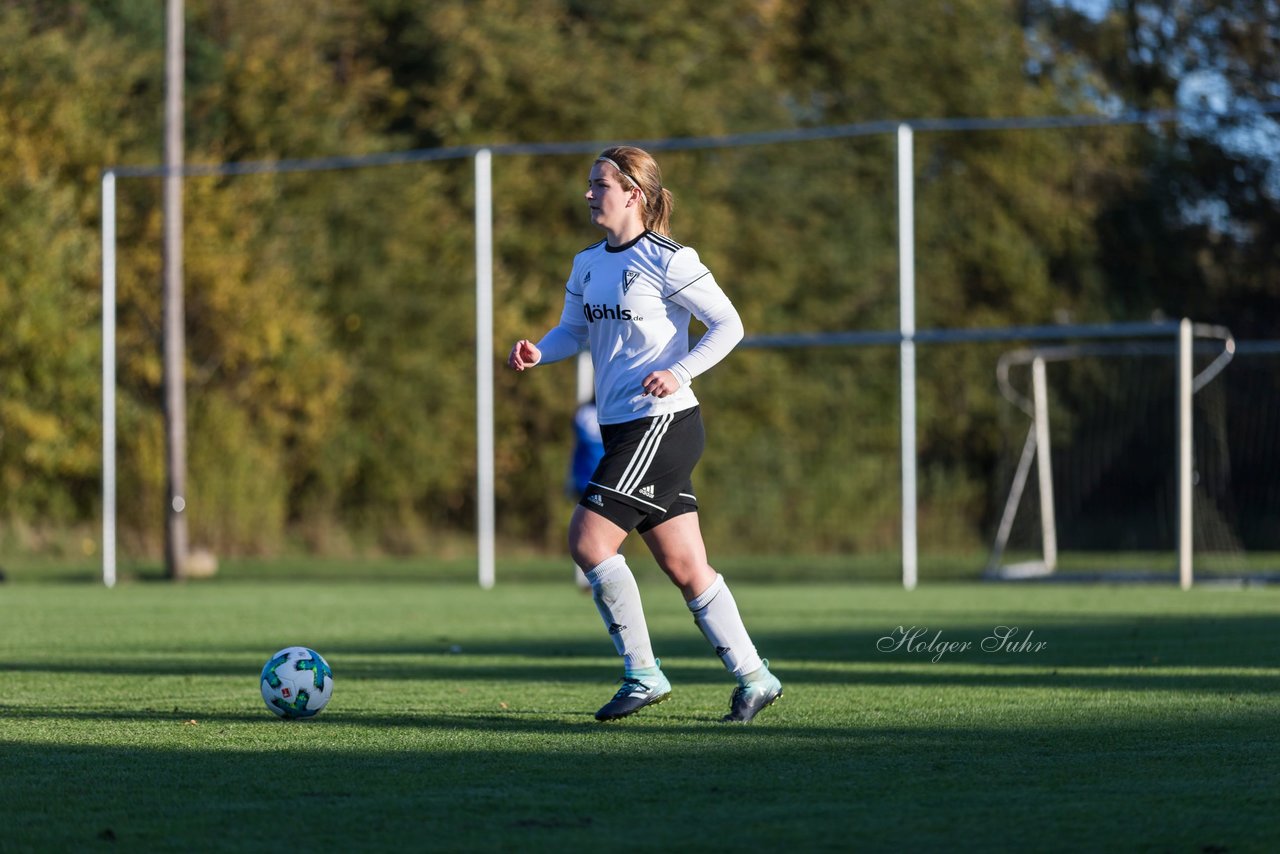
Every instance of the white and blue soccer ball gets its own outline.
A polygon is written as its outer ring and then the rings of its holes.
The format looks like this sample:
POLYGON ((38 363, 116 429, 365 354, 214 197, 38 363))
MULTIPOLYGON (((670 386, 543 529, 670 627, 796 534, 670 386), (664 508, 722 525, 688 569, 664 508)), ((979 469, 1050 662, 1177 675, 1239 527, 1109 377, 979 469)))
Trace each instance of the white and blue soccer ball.
POLYGON ((268 708, 277 715, 287 719, 311 718, 325 708, 332 695, 334 681, 332 669, 320 654, 308 647, 294 646, 280 650, 267 661, 261 672, 261 693, 268 708))

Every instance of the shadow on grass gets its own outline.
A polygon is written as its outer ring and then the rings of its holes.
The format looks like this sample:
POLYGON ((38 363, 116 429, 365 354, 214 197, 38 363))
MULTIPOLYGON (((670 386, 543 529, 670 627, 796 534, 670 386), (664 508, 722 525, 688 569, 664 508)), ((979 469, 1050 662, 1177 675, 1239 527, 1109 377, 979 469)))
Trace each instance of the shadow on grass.
MULTIPOLYGON (((211 740, 219 725, 248 723, 234 714, 191 728, 192 746, 169 748, 6 743, 0 790, 0 823, 10 844, 35 850, 80 850, 108 840, 138 851, 180 841, 185 849, 245 850, 287 832, 322 841, 325 850, 591 850, 643 832, 642 850, 721 850, 783 846, 795 850, 1273 850, 1280 837, 1271 761, 1277 746, 1271 714, 1243 710, 1227 719, 1163 721, 1159 730, 1132 722, 1099 722, 1081 726, 894 727, 581 725, 514 716, 420 716, 388 721, 407 735, 395 748, 358 747, 342 738, 342 717, 297 726, 269 721, 211 740), (273 734, 248 748, 233 733, 273 734)), ((363 717, 355 722, 365 729, 380 722, 363 717)))

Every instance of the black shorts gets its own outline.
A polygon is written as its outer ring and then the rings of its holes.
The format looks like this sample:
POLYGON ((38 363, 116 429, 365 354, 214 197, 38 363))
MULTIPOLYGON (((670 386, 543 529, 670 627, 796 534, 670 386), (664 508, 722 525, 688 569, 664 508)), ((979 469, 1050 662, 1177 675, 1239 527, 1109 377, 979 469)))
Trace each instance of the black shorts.
POLYGON ((690 475, 703 452, 705 437, 699 406, 674 413, 601 427, 605 451, 579 503, 587 509, 603 516, 627 531, 635 529, 643 533, 671 518, 698 509, 690 475))

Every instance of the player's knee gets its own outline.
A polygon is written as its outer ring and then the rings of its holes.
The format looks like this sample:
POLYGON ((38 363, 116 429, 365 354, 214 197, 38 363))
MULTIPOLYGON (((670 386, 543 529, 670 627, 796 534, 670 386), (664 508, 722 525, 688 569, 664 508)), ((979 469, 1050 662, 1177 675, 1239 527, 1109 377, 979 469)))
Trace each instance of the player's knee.
POLYGON ((675 585, 684 590, 705 588, 708 583, 707 578, 714 580, 715 572, 702 560, 692 555, 678 555, 676 556, 665 556, 660 563, 661 567, 675 585))
POLYGON ((574 526, 570 528, 568 545, 570 554, 576 564, 585 571, 589 571, 600 563, 617 553, 617 545, 608 539, 592 533, 589 529, 579 526, 574 526))
POLYGON ((586 510, 580 506, 575 511, 568 530, 568 545, 571 556, 577 564, 585 570, 589 570, 618 553, 626 536, 627 532, 612 521, 598 514, 586 510))
POLYGON ((570 555, 576 565, 582 568, 584 572, 588 572, 602 562, 607 559, 608 555, 603 555, 597 550, 577 545, 570 543, 570 555))

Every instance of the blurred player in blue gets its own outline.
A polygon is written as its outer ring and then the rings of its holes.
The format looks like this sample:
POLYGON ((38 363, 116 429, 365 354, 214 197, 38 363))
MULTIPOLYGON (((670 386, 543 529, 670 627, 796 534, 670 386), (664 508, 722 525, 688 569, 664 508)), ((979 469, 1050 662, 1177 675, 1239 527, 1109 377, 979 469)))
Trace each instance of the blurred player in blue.
POLYGON ((586 570, 594 601, 625 667, 621 688, 595 715, 600 721, 624 717, 670 697, 671 687, 652 648, 637 583, 620 549, 630 530, 638 531, 663 571, 680 590, 696 623, 737 683, 724 722, 747 722, 782 695, 782 686, 753 645, 725 579, 708 564, 691 475, 706 442, 700 408, 691 386, 693 379, 721 361, 744 336, 739 314, 695 251, 670 238, 669 223, 674 201, 652 156, 636 147, 618 146, 604 150, 591 165, 585 197, 591 220, 607 236, 576 255, 565 289, 565 305, 559 323, 536 343, 525 338, 514 343, 507 362, 516 372, 567 359, 586 349, 591 353, 596 402, 605 450, 570 521, 569 544, 574 563, 586 570), (689 326, 694 317, 706 326, 706 333, 690 348, 689 326))
MULTIPOLYGON (((570 465, 568 491, 572 498, 579 500, 584 497, 594 471, 604 455, 604 445, 594 397, 578 406, 573 418, 574 447, 570 465)), ((575 564, 574 569, 575 581, 580 588, 588 591, 592 588, 583 569, 575 564)))

